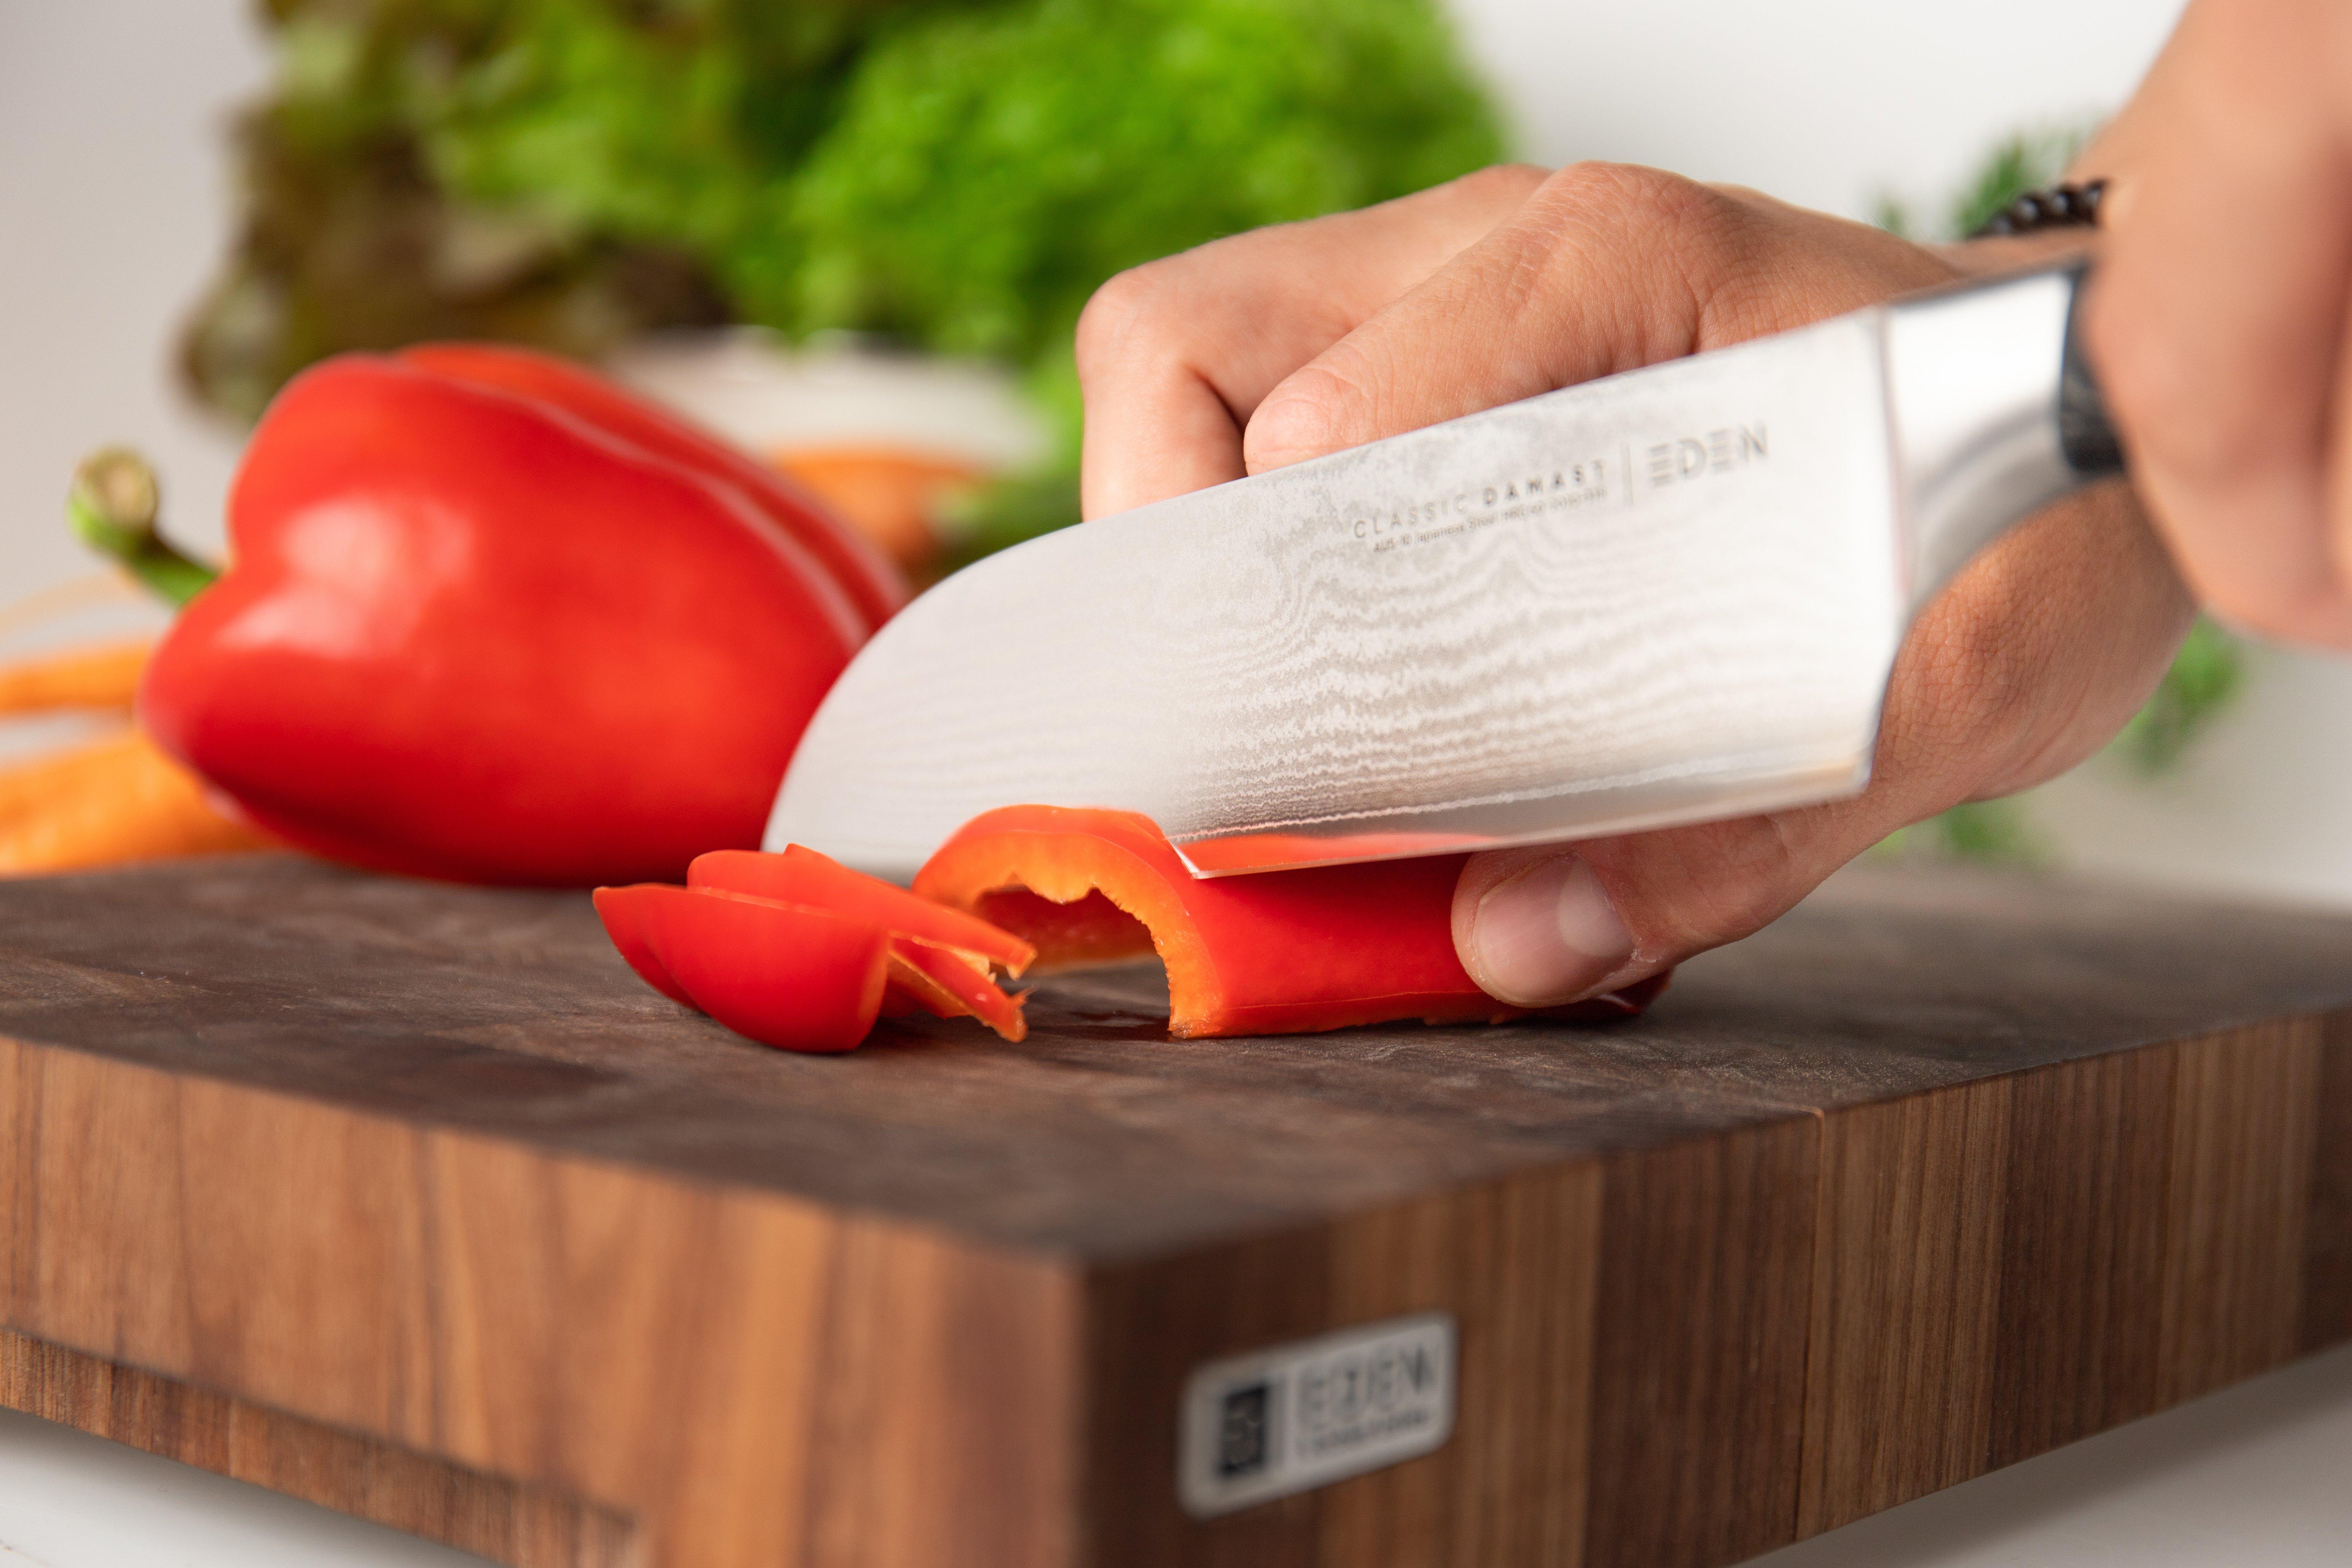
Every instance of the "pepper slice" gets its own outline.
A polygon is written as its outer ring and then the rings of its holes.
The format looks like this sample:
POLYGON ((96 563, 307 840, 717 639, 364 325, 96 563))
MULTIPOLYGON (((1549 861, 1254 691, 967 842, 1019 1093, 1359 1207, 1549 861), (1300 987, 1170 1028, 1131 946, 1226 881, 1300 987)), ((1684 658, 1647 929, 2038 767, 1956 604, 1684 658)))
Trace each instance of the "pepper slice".
POLYGON ((1004 994, 991 979, 992 962, 1018 973, 1035 955, 1031 945, 962 911, 948 910, 796 846, 781 855, 717 851, 690 865, 688 887, 652 884, 596 889, 594 903, 618 952, 643 980, 675 1001, 700 1009, 740 1034, 781 1049, 845 1052, 864 1039, 880 1016, 975 1016, 1012 1042, 1026 1036, 1021 998, 1004 994))
POLYGON ((876 927, 819 910, 712 889, 694 890, 671 885, 645 884, 597 889, 594 905, 630 966, 664 994, 701 1010, 739 1034, 781 1049, 836 1054, 853 1048, 869 1035, 882 1005, 888 968, 889 936, 876 927))
MULTIPOLYGON (((961 828, 917 873, 916 893, 977 915, 1033 942, 1040 972, 1158 952, 1168 973, 1171 1034, 1185 1037, 1318 1031, 1412 1017, 1432 1023, 1500 1022, 1530 1015, 1480 992, 1456 959, 1450 928, 1453 894, 1464 854, 1202 879, 1192 878, 1152 821, 1134 813, 1028 805, 989 811, 961 828)), ((1640 1014, 1668 981, 1661 974, 1611 995, 1539 1013, 1539 1016, 1595 1021, 1640 1014)))
POLYGON ((780 853, 736 850, 710 851, 696 858, 688 866, 688 887, 719 889, 824 909, 867 921, 898 935, 978 954, 1019 976, 1037 956, 1034 946, 1012 933, 965 912, 919 896, 896 885, 854 870, 805 846, 791 845, 780 853))
POLYGON ((900 935, 890 943, 891 975, 883 1008, 887 1015, 919 1008, 942 1017, 971 1015, 1009 1042, 1024 1039, 1027 1025, 1021 1007, 1024 997, 1007 994, 992 983, 986 963, 965 952, 900 935))

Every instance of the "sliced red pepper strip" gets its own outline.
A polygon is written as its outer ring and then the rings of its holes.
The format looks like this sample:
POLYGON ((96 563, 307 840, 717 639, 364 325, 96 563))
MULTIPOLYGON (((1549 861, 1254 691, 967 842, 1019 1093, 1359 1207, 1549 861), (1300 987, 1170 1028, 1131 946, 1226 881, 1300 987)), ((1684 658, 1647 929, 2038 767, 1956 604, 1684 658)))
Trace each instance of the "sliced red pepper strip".
POLYGON ((944 1008, 923 1003, 939 1016, 971 1016, 980 1019, 1006 1041, 1017 1043, 1026 1037, 1026 1021, 1023 1010, 1024 995, 1008 994, 991 981, 983 964, 967 957, 965 950, 933 943, 901 935, 893 939, 890 950, 894 981, 906 986, 905 973, 919 975, 927 994, 943 996, 948 1004, 944 1008))
POLYGON ((596 890, 595 903, 625 958, 659 990, 689 1003, 738 1034, 778 1048, 807 1052, 842 1052, 853 1048, 870 1034, 882 1004, 890 943, 887 933, 871 925, 815 910, 711 889, 647 884, 596 890), (656 966, 667 985, 640 958, 656 966))
MULTIPOLYGON (((1168 973, 1171 1032, 1180 1037, 1317 1031, 1409 1017, 1434 1023, 1507 1020, 1528 1015, 1481 993, 1455 958, 1450 926, 1453 892, 1465 856, 1454 855, 1206 879, 1192 879, 1151 820, 1132 813, 1019 805, 984 814, 961 828, 917 874, 915 891, 1026 936, 1037 946, 1040 970, 1159 952, 1168 973)), ((1636 1015, 1665 986, 1663 974, 1613 995, 1543 1013, 1543 1016, 1597 1019, 1636 1015)))
POLYGON ((854 870, 805 846, 793 845, 778 854, 728 849, 699 855, 688 867, 688 886, 716 888, 829 910, 872 922, 895 934, 972 952, 1019 976, 1035 958, 1035 947, 1015 935, 961 910, 928 900, 889 882, 854 870))
POLYGON ((685 1006, 696 1005, 667 969, 654 944, 648 923, 663 902, 646 896, 659 885, 597 888, 593 896, 593 904, 611 941, 632 970, 656 991, 685 1006))
MULTIPOLYGON (((698 1008, 751 1038, 789 1050, 847 1050, 869 1032, 877 1016, 924 1011, 941 1017, 973 1016, 1012 1042, 1026 1036, 1021 998, 1008 995, 991 982, 987 966, 993 952, 1025 966, 1034 952, 1027 944, 959 911, 948 910, 805 851, 790 878, 770 878, 771 886, 790 885, 803 896, 787 900, 712 885, 685 888, 654 884, 597 889, 595 905, 619 952, 639 976, 676 1002, 698 1008), (844 967, 835 962, 849 941, 845 931, 869 937, 876 954, 869 965, 844 967), (900 922, 942 928, 978 943, 985 952, 890 929, 900 922), (782 950, 797 942, 812 956, 801 963, 782 950), (873 917, 878 908, 900 917, 888 923, 873 917), (893 896, 877 899, 863 883, 893 896)), ((786 856, 746 856, 743 859, 783 862, 786 856)))
POLYGON ((888 972, 880 1016, 887 1018, 907 1016, 919 1012, 941 1018, 969 1016, 969 1010, 950 992, 905 959, 895 938, 890 948, 888 972))

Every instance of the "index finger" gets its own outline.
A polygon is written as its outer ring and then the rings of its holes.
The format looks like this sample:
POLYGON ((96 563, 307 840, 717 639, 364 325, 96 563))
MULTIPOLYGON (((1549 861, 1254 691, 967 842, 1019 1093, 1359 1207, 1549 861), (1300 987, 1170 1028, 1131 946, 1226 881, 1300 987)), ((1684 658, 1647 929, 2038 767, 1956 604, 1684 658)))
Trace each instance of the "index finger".
POLYGON ((1544 177, 1538 168, 1500 165, 1373 207, 1237 235, 1120 274, 1099 289, 1081 317, 1076 349, 1085 403, 1082 500, 1090 519, 1243 476, 1242 429, 1265 393, 1508 216, 1544 177))
POLYGON ((1279 467, 1576 384, 1811 321, 1948 278, 1950 268, 1927 251, 1872 228, 1644 167, 1587 163, 1557 171, 1506 221, 1265 395, 1245 434, 1249 471, 1279 467))

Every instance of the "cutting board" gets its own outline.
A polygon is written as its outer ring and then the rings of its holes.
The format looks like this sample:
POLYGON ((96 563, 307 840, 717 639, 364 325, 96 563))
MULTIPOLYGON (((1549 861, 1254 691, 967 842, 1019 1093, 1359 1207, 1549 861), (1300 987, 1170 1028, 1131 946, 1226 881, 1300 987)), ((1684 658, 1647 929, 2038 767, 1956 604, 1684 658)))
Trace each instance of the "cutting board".
MULTIPOLYGON (((633 980, 604 943, 583 899, 404 882, 257 856, 0 887, 0 1402, 529 1568, 1629 1568, 1728 1563, 2228 1384, 2352 1335, 2352 921, 1961 874, 1850 873, 1753 940, 1689 965, 1651 1016, 1627 1026, 1347 1030, 1324 1037, 1177 1043, 1157 1023, 1156 975, 1128 969, 1047 984, 1031 1003, 1034 1034, 1006 1047, 964 1022, 897 1029, 837 1059, 757 1047, 675 1007, 633 980), (1408 1398, 1429 1452, 1318 1484, 1313 1468, 1279 1469, 1325 1417, 1342 1366, 1408 1398), (1246 1504, 1270 1451, 1291 1494, 1246 1504)), ((1380 1440, 1350 1428, 1328 1452, 1377 1461, 1380 1440)))

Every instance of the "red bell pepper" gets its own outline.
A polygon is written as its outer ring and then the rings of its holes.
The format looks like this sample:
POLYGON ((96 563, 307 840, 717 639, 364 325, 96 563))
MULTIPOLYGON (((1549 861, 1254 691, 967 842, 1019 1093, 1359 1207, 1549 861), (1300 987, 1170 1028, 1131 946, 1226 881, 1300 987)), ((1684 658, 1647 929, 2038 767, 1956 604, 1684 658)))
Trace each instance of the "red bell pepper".
POLYGON ((653 884, 597 889, 596 908, 621 955, 644 980, 672 999, 700 1009, 740 1034, 782 1049, 844 1052, 866 1039, 879 1016, 923 1011, 940 1016, 973 1016, 1012 1042, 1026 1034, 1019 997, 1007 995, 990 979, 992 962, 1018 975, 1035 955, 1029 944, 966 913, 940 907, 797 846, 778 856, 723 851, 697 858, 685 888, 653 884))
MULTIPOLYGON (((1152 821, 1130 813, 1018 805, 984 814, 961 828, 918 872, 914 890, 1031 941, 1040 972, 1157 952, 1168 972, 1171 1034, 1194 1037, 1318 1031, 1398 1019, 1499 1022, 1528 1015, 1481 993, 1456 959, 1451 931, 1451 900, 1465 856, 1452 855, 1204 879, 1192 878, 1152 821)), ((1596 1020, 1639 1014, 1667 983, 1663 974, 1622 991, 1540 1016, 1596 1020)))
POLYGON ((800 731, 853 651, 905 595, 892 572, 814 505, 709 438, 577 371, 518 351, 446 347, 331 360, 300 375, 276 399, 254 435, 230 500, 231 569, 190 603, 154 655, 139 702, 148 732, 263 826, 297 845, 359 865, 453 879, 571 886, 679 876, 698 852, 754 844, 800 731))
POLYGON ((860 530, 842 524, 806 486, 568 361, 522 349, 480 342, 421 344, 400 351, 398 361, 434 374, 509 392, 562 411, 605 433, 740 490, 748 500, 814 557, 849 596, 869 636, 908 602, 908 584, 898 570, 860 530))

